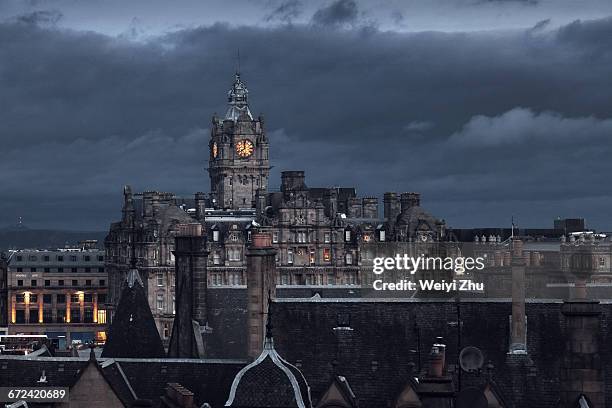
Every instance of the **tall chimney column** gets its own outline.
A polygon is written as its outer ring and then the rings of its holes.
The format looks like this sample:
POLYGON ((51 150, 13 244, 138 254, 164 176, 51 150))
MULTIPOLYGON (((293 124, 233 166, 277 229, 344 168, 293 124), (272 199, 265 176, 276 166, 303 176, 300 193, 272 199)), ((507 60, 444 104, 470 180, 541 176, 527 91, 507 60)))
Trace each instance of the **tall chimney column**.
POLYGON ((196 192, 198 193, 195 193, 195 201, 196 219, 199 221, 204 221, 206 202, 206 197, 205 193, 200 192, 196 192))
POLYGON ((596 270, 597 264, 593 244, 582 241, 577 244, 572 244, 568 249, 570 256, 569 268, 576 280, 576 298, 565 300, 561 309, 566 325, 565 351, 561 365, 560 378, 561 385, 559 408, 571 408, 576 406, 576 402, 581 395, 585 396, 593 407, 601 408, 605 407, 605 385, 599 348, 601 309, 599 302, 587 298, 586 284, 596 270))
POLYGON ((510 353, 517 354, 521 354, 526 353, 526 330, 525 297, 525 262, 523 254, 523 244, 521 240, 512 239, 512 256, 511 260, 512 280, 512 305, 511 328, 510 353))
POLYGON ((206 238, 203 233, 202 224, 181 224, 175 240, 175 287, 176 293, 175 318, 168 353, 170 357, 183 358, 204 358, 204 343, 202 337, 206 329, 208 320, 207 315, 207 258, 209 253, 206 247, 206 238))
POLYGON ((271 234, 258 232, 252 235, 251 242, 247 252, 247 281, 248 303, 248 354, 251 358, 255 358, 260 355, 263 348, 265 333, 265 328, 268 310, 269 298, 275 298, 276 290, 276 260, 275 262, 276 251, 272 246, 271 234))

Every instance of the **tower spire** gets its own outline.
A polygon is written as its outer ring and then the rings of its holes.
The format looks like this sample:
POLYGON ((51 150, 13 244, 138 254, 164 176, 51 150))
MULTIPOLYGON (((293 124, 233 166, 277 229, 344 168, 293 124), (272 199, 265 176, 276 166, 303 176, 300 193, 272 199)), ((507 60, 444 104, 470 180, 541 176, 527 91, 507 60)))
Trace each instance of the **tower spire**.
POLYGON ((238 62, 237 70, 235 74, 234 82, 231 88, 228 92, 228 104, 229 106, 225 116, 226 121, 228 119, 235 121, 242 115, 246 115, 248 120, 253 120, 253 117, 249 109, 248 102, 248 94, 249 92, 245 84, 240 77, 240 67, 238 62))

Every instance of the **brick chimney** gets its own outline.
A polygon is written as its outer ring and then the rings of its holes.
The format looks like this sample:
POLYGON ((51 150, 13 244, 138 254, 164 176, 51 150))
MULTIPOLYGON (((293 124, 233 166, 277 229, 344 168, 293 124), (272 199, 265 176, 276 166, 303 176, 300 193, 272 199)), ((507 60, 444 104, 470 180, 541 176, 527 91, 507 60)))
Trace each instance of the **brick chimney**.
POLYGON ((194 393, 180 384, 178 383, 168 383, 166 389, 166 393, 161 397, 160 406, 163 408, 173 408, 177 407, 184 408, 197 408, 194 398, 194 393))
POLYGON ((183 358, 193 358, 204 357, 204 345, 202 337, 206 330, 208 321, 207 308, 207 262, 208 254, 205 235, 201 224, 181 224, 175 240, 175 268, 176 312, 168 354, 172 357, 183 358))
POLYGON ((445 407, 453 406, 453 402, 455 397, 455 386, 453 382, 453 377, 446 372, 446 345, 441 343, 441 337, 432 346, 429 356, 429 366, 426 375, 419 379, 419 396, 426 396, 428 406, 445 407))
POLYGON ((268 298, 275 298, 276 288, 276 264, 275 257, 277 252, 272 246, 272 241, 270 233, 254 232, 251 237, 251 243, 246 254, 247 260, 247 277, 248 309, 247 338, 248 355, 252 358, 258 357, 262 352, 265 334, 265 329, 268 310, 268 298))
POLYGON ((429 357, 429 362, 430 364, 428 372, 428 376, 434 378, 442 378, 445 374, 445 355, 446 345, 439 343, 435 343, 432 347, 429 357))

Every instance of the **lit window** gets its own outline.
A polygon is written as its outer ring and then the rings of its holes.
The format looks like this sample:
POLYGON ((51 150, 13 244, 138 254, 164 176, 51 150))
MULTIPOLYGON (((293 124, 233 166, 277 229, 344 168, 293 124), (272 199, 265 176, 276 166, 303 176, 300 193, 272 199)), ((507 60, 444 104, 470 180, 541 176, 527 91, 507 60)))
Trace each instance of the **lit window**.
POLYGON ((350 241, 351 239, 351 231, 349 230, 345 230, 345 241, 350 241))
POLYGON ((101 310, 99 309, 97 313, 97 323, 100 324, 106 324, 106 310, 101 310))
POLYGON ((215 242, 219 241, 219 232, 218 230, 214 230, 213 233, 213 241, 215 242))
POLYGON ((380 230, 379 235, 379 240, 382 241, 380 242, 385 241, 386 236, 385 231, 386 230, 380 230))
POLYGON ((331 260, 330 249, 331 248, 324 248, 323 251, 323 258, 325 262, 329 262, 331 260))

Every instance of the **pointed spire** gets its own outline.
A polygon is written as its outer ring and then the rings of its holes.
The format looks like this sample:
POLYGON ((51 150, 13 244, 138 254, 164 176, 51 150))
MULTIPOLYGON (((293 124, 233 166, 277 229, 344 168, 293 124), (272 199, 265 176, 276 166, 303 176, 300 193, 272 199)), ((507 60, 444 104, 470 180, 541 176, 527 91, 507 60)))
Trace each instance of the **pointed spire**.
POLYGON ((250 120, 254 119, 249 109, 248 102, 248 94, 249 92, 244 82, 242 82, 240 75, 239 67, 235 74, 234 82, 231 88, 228 92, 228 104, 229 106, 225 116, 225 120, 237 120, 244 113, 250 120))

